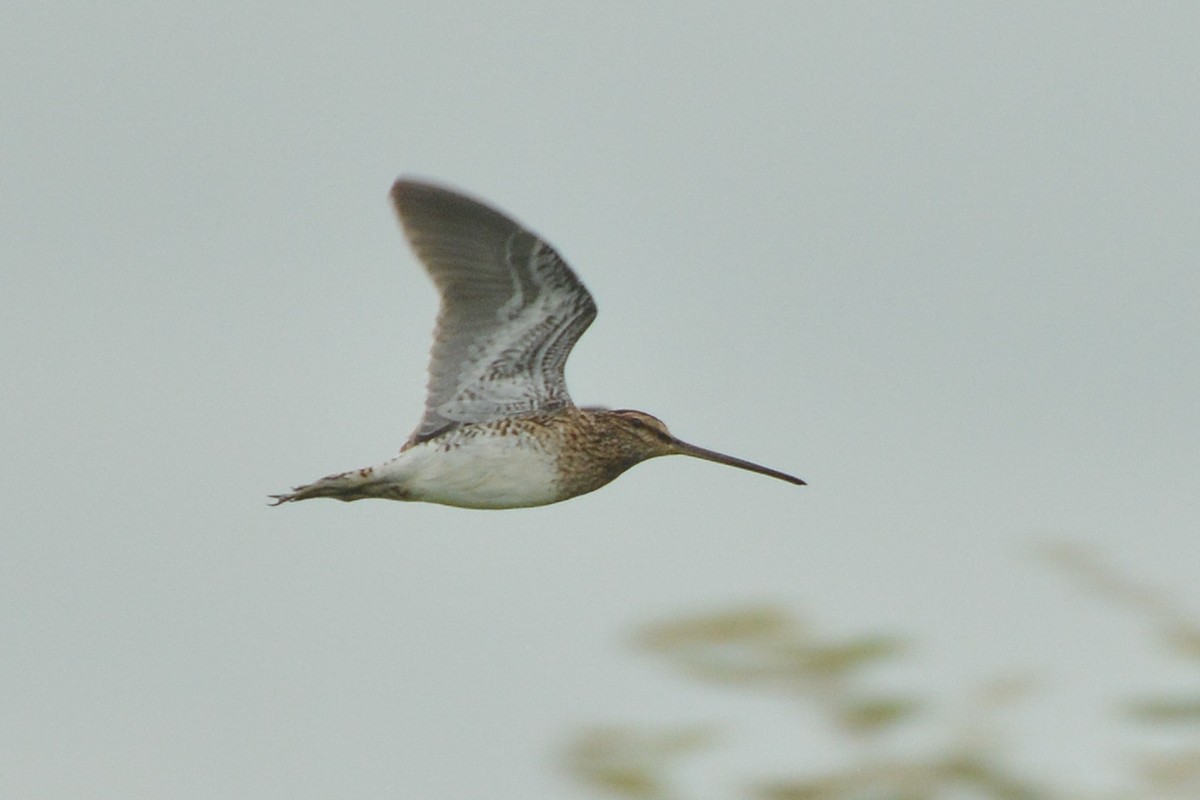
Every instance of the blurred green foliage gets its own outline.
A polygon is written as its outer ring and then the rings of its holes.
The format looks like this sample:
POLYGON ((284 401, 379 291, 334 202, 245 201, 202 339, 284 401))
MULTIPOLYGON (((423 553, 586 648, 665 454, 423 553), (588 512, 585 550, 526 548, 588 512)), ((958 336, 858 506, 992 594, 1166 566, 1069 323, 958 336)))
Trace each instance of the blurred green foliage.
MULTIPOLYGON (((970 725, 951 731, 925 753, 894 749, 894 731, 905 729, 929 704, 905 694, 869 688, 872 668, 892 663, 907 650, 904 639, 876 633, 831 640, 781 608, 762 606, 655 623, 636 634, 635 644, 693 679, 763 692, 798 701, 817 713, 825 728, 845 742, 846 756, 838 767, 800 777, 749 783, 738 796, 767 800, 1200 800, 1200 680, 1194 694, 1132 698, 1119 711, 1122 720, 1142 726, 1170 727, 1180 745, 1132 756, 1134 789, 1104 795, 1050 785, 1021 774, 1006 761, 991 713, 1028 695, 1030 682, 1013 677, 985 684, 971 700, 970 725)), ((575 779, 611 795, 639 800, 686 800, 672 775, 681 759, 700 757, 718 743, 713 731, 694 728, 659 731, 606 727, 583 732, 569 749, 565 764, 575 779)), ((1200 678, 1200 625, 1157 593, 1123 578, 1084 548, 1061 545, 1045 553, 1049 561, 1078 580, 1088 590, 1136 611, 1157 628, 1165 651, 1192 664, 1200 678)))

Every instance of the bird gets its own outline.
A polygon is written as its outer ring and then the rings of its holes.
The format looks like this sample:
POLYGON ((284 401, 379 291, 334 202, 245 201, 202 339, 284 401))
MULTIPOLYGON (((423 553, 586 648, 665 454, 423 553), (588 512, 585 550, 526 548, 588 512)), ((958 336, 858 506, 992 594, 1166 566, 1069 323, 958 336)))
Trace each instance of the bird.
POLYGON ((789 474, 685 442, 673 435, 659 418, 637 410, 574 405, 565 385, 564 367, 571 350, 598 313, 593 298, 560 254, 543 238, 486 203, 440 185, 402 177, 392 185, 390 196, 407 240, 439 291, 440 307, 435 327, 424 416, 396 456, 380 464, 331 475, 271 497, 274 506, 323 496, 349 502, 369 498, 426 502, 471 509, 502 509, 541 506, 566 500, 601 488, 638 463, 659 456, 684 455, 746 470, 798 485, 807 483, 789 474))

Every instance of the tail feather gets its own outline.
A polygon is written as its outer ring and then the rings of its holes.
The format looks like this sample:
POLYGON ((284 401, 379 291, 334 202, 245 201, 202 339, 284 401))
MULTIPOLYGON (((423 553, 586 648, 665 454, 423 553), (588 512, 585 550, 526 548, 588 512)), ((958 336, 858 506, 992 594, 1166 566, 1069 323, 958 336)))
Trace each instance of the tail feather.
POLYGON ((381 496, 381 483, 374 478, 372 467, 331 475, 308 484, 293 488, 289 493, 271 495, 271 506, 277 506, 286 503, 314 498, 327 497, 349 502, 366 498, 381 496))

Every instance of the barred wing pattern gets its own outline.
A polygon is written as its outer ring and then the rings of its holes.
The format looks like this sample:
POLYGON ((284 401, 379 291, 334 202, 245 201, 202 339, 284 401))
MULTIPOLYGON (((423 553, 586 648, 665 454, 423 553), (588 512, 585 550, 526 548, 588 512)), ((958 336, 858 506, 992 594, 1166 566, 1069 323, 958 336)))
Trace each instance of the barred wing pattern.
POLYGON ((435 331, 425 413, 408 444, 428 440, 446 429, 465 423, 485 422, 559 408, 572 404, 564 380, 564 366, 572 347, 595 318, 596 308, 591 295, 551 246, 498 211, 458 193, 429 184, 401 179, 394 184, 391 194, 407 238, 433 280, 442 298, 435 331))

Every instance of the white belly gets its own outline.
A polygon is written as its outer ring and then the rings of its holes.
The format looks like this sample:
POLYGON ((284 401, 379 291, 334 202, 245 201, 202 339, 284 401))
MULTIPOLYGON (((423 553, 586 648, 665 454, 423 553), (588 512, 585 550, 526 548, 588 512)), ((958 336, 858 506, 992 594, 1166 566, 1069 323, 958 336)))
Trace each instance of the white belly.
POLYGON ((405 499, 471 508, 510 508, 543 505, 562 499, 553 457, 529 440, 519 436, 484 435, 461 440, 447 449, 441 442, 429 442, 407 449, 391 461, 374 468, 376 479, 394 483, 405 491, 405 499))

